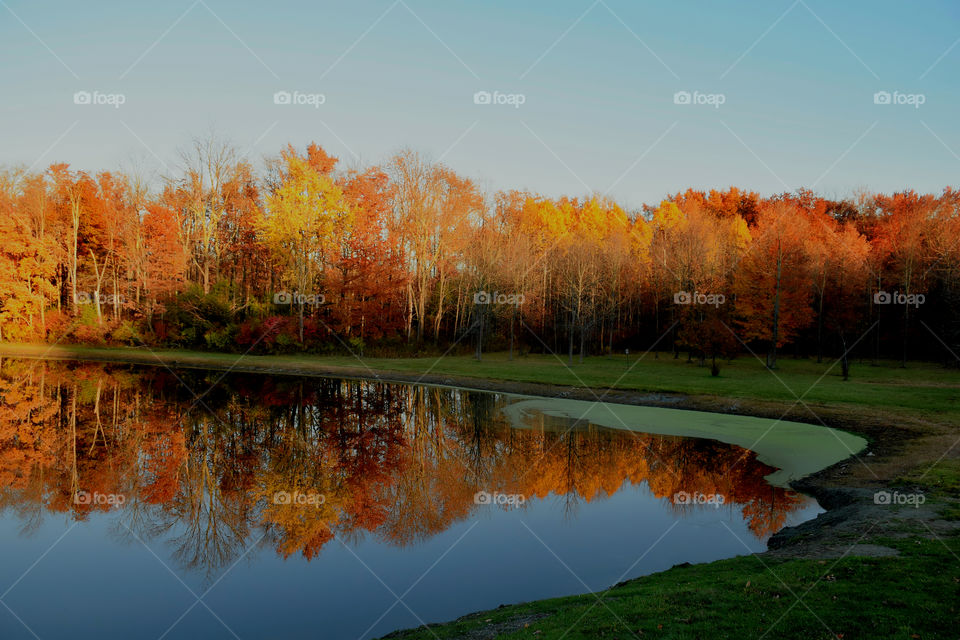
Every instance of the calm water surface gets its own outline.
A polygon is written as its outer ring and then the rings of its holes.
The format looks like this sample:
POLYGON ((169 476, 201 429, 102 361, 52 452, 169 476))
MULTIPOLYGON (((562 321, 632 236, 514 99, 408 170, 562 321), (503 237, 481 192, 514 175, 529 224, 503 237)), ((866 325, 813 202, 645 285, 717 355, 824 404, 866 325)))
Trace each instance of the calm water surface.
POLYGON ((527 415, 523 428, 513 428, 501 410, 516 397, 456 389, 315 378, 273 377, 54 362, 2 360, 0 376, 0 639, 22 639, 366 638, 503 604, 595 590, 683 562, 702 562, 764 549, 767 538, 781 528, 813 517, 821 511, 812 499, 765 482, 773 469, 757 461, 751 451, 709 440, 632 433, 541 414, 527 415))

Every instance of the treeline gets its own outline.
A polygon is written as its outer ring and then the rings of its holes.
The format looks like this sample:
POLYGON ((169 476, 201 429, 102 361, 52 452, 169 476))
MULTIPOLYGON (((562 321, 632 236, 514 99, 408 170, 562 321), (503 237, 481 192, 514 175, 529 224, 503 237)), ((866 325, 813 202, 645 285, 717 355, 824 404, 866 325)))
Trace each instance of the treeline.
POLYGON ((403 151, 381 166, 346 168, 314 143, 302 151, 290 146, 257 170, 228 144, 204 138, 183 154, 181 167, 153 190, 138 176, 112 172, 89 174, 58 163, 41 172, 14 169, 0 172, 0 340, 84 342, 183 347, 260 353, 293 351, 404 354, 426 351, 508 349, 513 352, 563 352, 569 357, 652 348, 687 352, 702 363, 750 350, 760 353, 775 367, 778 349, 802 356, 836 356, 850 352, 862 358, 936 359, 955 365, 960 347, 960 194, 950 187, 937 195, 900 192, 890 195, 861 193, 833 200, 804 190, 767 197, 734 188, 706 193, 690 189, 634 211, 601 196, 550 198, 522 191, 485 193, 473 181, 414 152, 403 151))

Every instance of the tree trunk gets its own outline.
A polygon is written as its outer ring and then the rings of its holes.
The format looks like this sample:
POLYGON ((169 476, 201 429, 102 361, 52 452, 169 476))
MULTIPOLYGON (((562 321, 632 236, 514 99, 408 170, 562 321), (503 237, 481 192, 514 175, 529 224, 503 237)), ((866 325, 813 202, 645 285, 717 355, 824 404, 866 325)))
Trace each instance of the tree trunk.
POLYGON ((579 362, 582 364, 584 360, 584 354, 586 341, 585 340, 585 328, 582 319, 579 323, 580 344, 579 357, 579 362))
POLYGON ((301 345, 303 345, 304 339, 304 309, 303 298, 301 297, 299 301, 299 338, 301 345))
POLYGON ((819 298, 818 313, 817 342, 817 364, 822 363, 823 359, 822 339, 823 319, 824 296, 826 283, 824 278, 821 289, 819 298))
POLYGON ((478 309, 478 317, 477 321, 478 331, 478 336, 476 346, 476 352, 475 356, 478 361, 482 361, 482 346, 483 340, 484 318, 484 305, 477 305, 478 309))
POLYGON ((510 343, 509 360, 513 361, 514 355, 514 325, 516 310, 516 306, 511 312, 510 321, 510 343))
POLYGON ((842 350, 841 361, 841 368, 844 381, 848 381, 850 369, 845 336, 842 330, 839 332, 842 350))
POLYGON ((909 312, 909 304, 904 304, 904 315, 903 338, 902 351, 901 368, 906 368, 907 362, 908 340, 909 312))
POLYGON ((777 255, 777 263, 772 329, 772 337, 770 349, 767 358, 767 368, 772 370, 776 368, 777 346, 779 335, 779 321, 780 293, 782 269, 782 256, 779 239, 778 238, 777 255))

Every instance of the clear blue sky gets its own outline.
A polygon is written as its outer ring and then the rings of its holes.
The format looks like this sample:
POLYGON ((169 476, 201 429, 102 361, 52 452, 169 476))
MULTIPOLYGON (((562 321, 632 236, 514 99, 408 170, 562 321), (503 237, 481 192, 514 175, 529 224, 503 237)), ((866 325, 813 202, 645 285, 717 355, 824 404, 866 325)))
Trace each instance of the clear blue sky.
POLYGON ((57 160, 90 170, 138 165, 148 172, 176 165, 177 149, 211 128, 233 141, 257 163, 289 141, 300 147, 313 139, 347 162, 379 163, 404 145, 419 149, 490 188, 527 188, 551 195, 607 192, 631 208, 687 186, 705 189, 735 184, 768 194, 807 185, 834 196, 858 189, 939 191, 945 185, 960 183, 960 108, 960 4, 955 0, 887 1, 768 0, 755 2, 582 0, 461 0, 291 1, 49 2, 42 0, 1 0, 0 5, 0 164, 45 166, 57 160), (76 91, 124 94, 122 106, 73 104, 76 91), (321 106, 274 104, 274 91, 323 94, 321 106), (473 103, 477 91, 524 94, 523 105, 473 103), (677 91, 722 94, 723 105, 673 103, 677 91), (923 95, 923 105, 873 103, 878 91, 923 95))

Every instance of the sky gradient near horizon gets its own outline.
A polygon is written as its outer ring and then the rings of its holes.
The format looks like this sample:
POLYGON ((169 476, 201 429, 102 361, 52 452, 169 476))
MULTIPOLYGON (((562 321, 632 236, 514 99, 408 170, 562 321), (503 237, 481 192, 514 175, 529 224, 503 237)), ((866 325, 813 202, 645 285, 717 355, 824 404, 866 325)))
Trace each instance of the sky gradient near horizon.
POLYGON ((256 165, 289 142, 301 147, 314 140, 347 165, 380 163, 405 145, 423 152, 490 189, 523 188, 554 196, 605 192, 631 209, 687 187, 706 189, 735 185, 770 194, 807 186, 832 197, 863 189, 889 192, 906 188, 934 192, 960 181, 960 137, 956 117, 960 103, 960 3, 949 0, 832 3, 822 0, 638 2, 593 0, 543 2, 390 0, 335 2, 180 0, 168 3, 0 1, 1 165, 41 168, 59 160, 85 170, 134 169, 154 177, 178 167, 177 150, 211 129, 233 142, 256 165))

